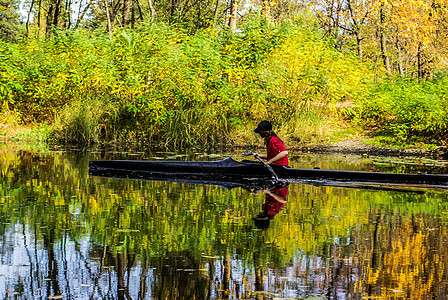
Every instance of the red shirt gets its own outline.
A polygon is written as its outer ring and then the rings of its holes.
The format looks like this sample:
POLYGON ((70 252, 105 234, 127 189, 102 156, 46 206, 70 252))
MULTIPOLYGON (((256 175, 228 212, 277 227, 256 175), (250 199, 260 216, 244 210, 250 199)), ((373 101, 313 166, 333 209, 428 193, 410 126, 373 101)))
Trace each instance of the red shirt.
MULTIPOLYGON (((265 204, 265 208, 269 216, 273 217, 275 215, 284 207, 285 203, 286 202, 280 202, 278 201, 273 197, 267 194, 266 197, 265 204)), ((272 192, 278 195, 286 200, 287 195, 288 191, 288 186, 281 188, 272 190, 272 192)))
MULTIPOLYGON (((287 151, 287 150, 282 141, 277 137, 274 136, 270 138, 269 143, 267 149, 267 160, 269 160, 276 156, 279 153, 283 151, 287 151)), ((273 163, 273 164, 278 165, 284 165, 288 166, 289 164, 288 156, 285 156, 285 157, 273 163)))

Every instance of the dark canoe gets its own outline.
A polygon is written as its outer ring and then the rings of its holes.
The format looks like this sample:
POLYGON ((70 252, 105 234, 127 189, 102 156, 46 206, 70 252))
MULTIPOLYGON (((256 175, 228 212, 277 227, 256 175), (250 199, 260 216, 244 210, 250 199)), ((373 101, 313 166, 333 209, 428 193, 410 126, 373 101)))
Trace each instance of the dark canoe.
POLYGON ((113 160, 89 161, 89 174, 96 176, 118 178, 123 178, 145 180, 214 185, 223 187, 227 189, 242 188, 253 191, 277 185, 269 171, 258 162, 248 161, 238 162, 229 157, 229 158, 219 161, 205 162, 179 161, 147 161, 125 160, 113 160))
MULTIPOLYGON (((89 165, 89 173, 96 176, 164 180, 171 178, 173 181, 180 178, 189 180, 193 182, 207 180, 221 182, 237 182, 243 180, 272 180, 272 173, 259 162, 245 160, 239 162, 230 157, 223 160, 217 161, 147 161, 125 160, 113 160, 91 161, 89 165)), ((271 165, 279 179, 291 182, 298 181, 325 181, 348 182, 381 183, 419 185, 431 185, 446 186, 448 182, 448 175, 428 174, 424 173, 406 174, 375 172, 349 171, 314 169, 296 169, 283 166, 271 165)))

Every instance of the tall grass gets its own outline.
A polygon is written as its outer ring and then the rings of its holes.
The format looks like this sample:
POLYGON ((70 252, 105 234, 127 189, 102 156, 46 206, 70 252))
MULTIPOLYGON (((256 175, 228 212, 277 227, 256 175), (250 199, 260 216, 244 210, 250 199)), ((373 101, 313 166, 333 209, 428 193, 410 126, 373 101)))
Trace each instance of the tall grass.
POLYGON ((225 114, 222 111, 212 108, 200 110, 175 111, 168 118, 164 137, 165 147, 173 149, 194 148, 204 148, 204 145, 211 148, 222 147, 228 146, 229 140, 228 130, 229 126, 228 121, 225 114))
POLYGON ((95 142, 97 144, 114 138, 113 127, 111 126, 118 118, 118 108, 112 103, 103 99, 96 99, 88 101, 81 101, 64 106, 56 115, 54 122, 55 138, 56 139, 66 144, 75 144, 88 146, 95 142))

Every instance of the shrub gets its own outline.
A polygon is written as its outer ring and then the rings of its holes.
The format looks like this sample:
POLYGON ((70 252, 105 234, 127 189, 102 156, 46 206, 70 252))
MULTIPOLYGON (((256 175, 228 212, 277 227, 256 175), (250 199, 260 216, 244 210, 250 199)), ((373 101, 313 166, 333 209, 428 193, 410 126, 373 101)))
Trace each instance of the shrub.
POLYGON ((384 81, 377 85, 373 86, 362 102, 358 100, 355 115, 355 120, 367 128, 373 130, 375 133, 393 137, 397 142, 404 142, 411 143, 417 140, 433 143, 444 143, 443 141, 448 135, 447 125, 448 117, 447 95, 448 95, 446 86, 448 82, 447 78, 442 78, 432 81, 421 82, 416 80, 408 79, 394 78, 396 79, 384 81))

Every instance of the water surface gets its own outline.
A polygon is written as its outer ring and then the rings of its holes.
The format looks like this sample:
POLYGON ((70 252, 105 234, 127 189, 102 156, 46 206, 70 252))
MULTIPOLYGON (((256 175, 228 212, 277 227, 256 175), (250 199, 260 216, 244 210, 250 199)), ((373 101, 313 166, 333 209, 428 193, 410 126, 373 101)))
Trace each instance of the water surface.
MULTIPOLYGON (((305 299, 443 299, 447 297, 448 270, 447 261, 448 189, 402 187, 398 190, 350 188, 291 183, 281 195, 287 201, 275 201, 264 192, 254 193, 241 188, 228 190, 220 186, 93 177, 88 174, 88 161, 99 159, 123 159, 218 160, 230 155, 238 160, 244 159, 240 152, 213 155, 197 154, 58 151, 32 149, 3 145, 0 149, 0 297, 23 299, 305 299)), ((316 155, 301 153, 291 153, 292 167, 403 172, 445 172, 446 162, 421 159, 373 158, 358 156, 316 155)))

